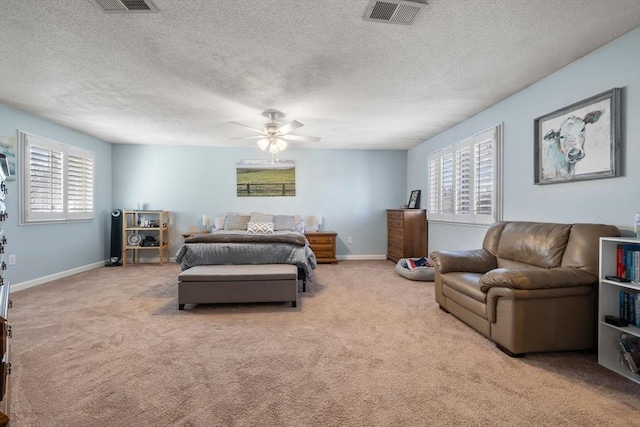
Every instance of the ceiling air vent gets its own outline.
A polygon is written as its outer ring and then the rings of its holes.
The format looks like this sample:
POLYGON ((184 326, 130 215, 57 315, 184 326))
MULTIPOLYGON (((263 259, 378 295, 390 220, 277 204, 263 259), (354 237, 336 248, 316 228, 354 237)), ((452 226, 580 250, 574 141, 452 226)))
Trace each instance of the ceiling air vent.
POLYGON ((387 23, 391 23, 405 25, 413 25, 422 11, 427 6, 426 2, 422 2, 402 0, 391 0, 387 1, 371 0, 365 13, 364 20, 387 23))
POLYGON ((158 12, 158 9, 152 4, 150 0, 91 0, 97 5, 106 13, 131 13, 158 12))

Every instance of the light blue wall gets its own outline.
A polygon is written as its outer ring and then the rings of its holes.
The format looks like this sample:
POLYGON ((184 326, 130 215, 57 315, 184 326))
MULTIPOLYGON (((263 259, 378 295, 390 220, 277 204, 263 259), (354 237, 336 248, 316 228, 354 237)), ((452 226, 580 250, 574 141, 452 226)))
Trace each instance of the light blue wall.
POLYGON ((223 216, 229 211, 247 213, 254 211, 281 214, 319 215, 323 217, 323 229, 336 231, 338 235, 337 249, 338 255, 384 255, 386 251, 386 208, 396 208, 407 202, 406 183, 406 151, 324 150, 288 149, 279 155, 282 160, 294 160, 296 164, 296 197, 236 197, 236 161, 243 159, 270 159, 269 155, 256 148, 229 148, 128 145, 113 145, 113 200, 115 208, 132 209, 136 203, 145 203, 148 209, 162 209, 172 212, 171 252, 172 256, 182 242, 180 234, 202 224, 202 215, 223 216), (347 243, 348 236, 352 236, 352 244, 347 243))
MULTIPOLYGON (((614 224, 629 234, 635 213, 640 211, 640 29, 636 29, 460 124, 432 138, 408 152, 407 190, 421 188, 426 195, 427 181, 427 156, 431 152, 504 121, 504 220, 525 220, 551 222, 592 222, 614 224), (623 96, 622 155, 623 177, 539 186, 533 184, 533 120, 538 117, 615 87, 624 88, 623 96)), ((429 227, 429 250, 453 250, 479 248, 487 227, 455 225, 430 222, 429 227)))
POLYGON ((108 256, 111 201, 111 144, 7 106, 0 104, 0 136, 17 138, 18 129, 24 131, 90 150, 96 154, 95 197, 96 215, 94 221, 71 223, 18 226, 18 189, 17 180, 7 182, 9 194, 6 199, 10 218, 3 224, 8 242, 5 255, 5 263, 10 253, 16 255, 16 265, 10 267, 6 272, 6 276, 13 285, 70 270, 105 260, 108 256))

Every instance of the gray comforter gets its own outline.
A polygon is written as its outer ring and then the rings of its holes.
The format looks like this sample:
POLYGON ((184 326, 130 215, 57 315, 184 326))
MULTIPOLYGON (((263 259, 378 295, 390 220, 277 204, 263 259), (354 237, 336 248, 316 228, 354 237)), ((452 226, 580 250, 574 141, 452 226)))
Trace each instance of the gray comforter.
POLYGON ((182 271, 197 265, 244 264, 291 264, 302 268, 307 278, 312 279, 312 271, 316 266, 316 258, 302 233, 292 232, 278 232, 271 234, 256 234, 221 232, 217 232, 209 235, 196 236, 186 239, 184 244, 177 252, 176 259, 181 265, 182 271))

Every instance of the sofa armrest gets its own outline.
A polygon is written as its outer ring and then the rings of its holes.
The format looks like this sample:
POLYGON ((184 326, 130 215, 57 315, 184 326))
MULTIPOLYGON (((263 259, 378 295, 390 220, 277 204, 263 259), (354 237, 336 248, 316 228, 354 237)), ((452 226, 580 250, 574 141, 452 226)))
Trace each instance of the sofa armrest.
POLYGON ((460 272, 485 273, 494 269, 497 267, 497 262, 496 257, 489 252, 483 249, 459 251, 433 251, 428 255, 434 262, 440 273, 460 272))
POLYGON ((480 282, 480 290, 486 293, 491 287, 502 287, 526 290, 556 288, 592 285, 597 283, 597 277, 583 270, 572 268, 532 269, 520 269, 498 268, 488 272, 481 277, 480 282))

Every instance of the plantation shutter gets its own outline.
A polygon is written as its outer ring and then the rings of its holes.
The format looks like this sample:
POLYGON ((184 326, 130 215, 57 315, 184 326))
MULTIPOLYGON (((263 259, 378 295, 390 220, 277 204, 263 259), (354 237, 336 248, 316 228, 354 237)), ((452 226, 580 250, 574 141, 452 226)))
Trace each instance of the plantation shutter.
POLYGON ((86 219, 93 218, 94 190, 94 159, 92 153, 69 147, 68 164, 68 219, 86 219))
POLYGON ((475 208, 476 222, 487 223, 493 222, 495 205, 494 184, 494 171, 495 167, 494 152, 495 140, 494 135, 494 131, 489 131, 475 137, 475 167, 476 171, 475 184, 475 208))
POLYGON ((53 140, 19 131, 20 193, 20 224, 57 221, 94 219, 94 198, 95 154, 89 151, 70 146, 53 140))
POLYGON ((456 189, 455 194, 455 221, 470 221, 472 213, 473 181, 472 171, 473 151, 472 141, 465 141, 455 152, 456 161, 455 170, 455 185, 456 189))
POLYGON ((428 163, 428 197, 427 210, 428 214, 438 214, 440 211, 439 198, 440 178, 439 157, 435 158, 431 157, 428 163))
POLYGON ((64 149, 60 144, 35 137, 30 137, 27 141, 28 146, 29 172, 27 198, 28 196, 28 211, 27 215, 29 220, 57 220, 64 219, 64 149))
POLYGON ((502 125, 498 125, 493 128, 433 152, 428 155, 428 207, 429 219, 465 223, 489 224, 502 219, 502 202, 502 125))
POLYGON ((444 214, 453 214, 453 153, 451 152, 442 156, 442 161, 440 179, 442 183, 441 189, 440 202, 441 209, 439 210, 444 214))

